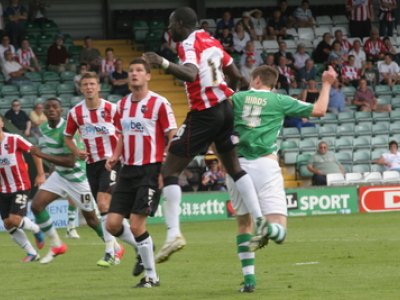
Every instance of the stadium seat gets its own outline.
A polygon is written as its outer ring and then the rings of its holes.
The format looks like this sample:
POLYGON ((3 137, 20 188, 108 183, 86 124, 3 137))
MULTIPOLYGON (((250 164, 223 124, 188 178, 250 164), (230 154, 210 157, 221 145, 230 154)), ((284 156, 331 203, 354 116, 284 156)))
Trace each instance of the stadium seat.
POLYGON ((399 95, 400 95, 400 85, 395 85, 393 86, 392 87, 392 92, 394 96, 399 95))
POLYGON ((345 16, 347 15, 333 15, 332 17, 332 21, 335 26, 340 26, 345 24, 349 24, 347 23, 349 22, 347 17, 345 16))
POLYGON ((367 136, 361 136, 354 138, 353 143, 353 148, 354 150, 363 149, 370 149, 371 147, 371 136, 365 135, 367 136))
POLYGON ((42 29, 38 23, 34 22, 29 22, 25 25, 26 31, 26 33, 29 34, 36 35, 40 35, 42 33, 42 29))
POLYGON ((312 153, 303 153, 298 155, 296 159, 296 166, 298 170, 301 165, 307 165, 311 158, 314 152, 312 153))
POLYGON ((354 113, 355 119, 357 123, 365 121, 372 121, 372 117, 371 112, 363 111, 358 111, 354 113))
POLYGON ((72 97, 70 101, 71 101, 71 106, 74 106, 82 101, 85 98, 82 96, 75 96, 73 97, 72 97))
POLYGON ((24 97, 28 95, 34 95, 36 96, 38 92, 37 87, 36 85, 30 84, 28 85, 24 85, 20 86, 20 93, 22 97, 24 97))
POLYGON ((392 109, 395 109, 400 108, 400 95, 398 95, 400 94, 396 95, 392 98, 392 103, 391 101, 392 107, 392 109))
POLYGON ((364 179, 362 174, 358 172, 353 171, 352 173, 347 173, 345 174, 345 178, 346 184, 359 184, 364 182, 364 179))
POLYGON ((298 40, 298 34, 296 29, 294 28, 290 28, 286 30, 286 34, 289 35, 293 36, 295 40, 298 40))
POLYGON ((314 32, 315 31, 311 28, 298 28, 298 35, 299 39, 310 40, 308 41, 313 41, 315 37, 314 32))
POLYGON ((339 26, 335 26, 331 28, 331 32, 334 37, 334 34, 336 30, 341 30, 343 34, 343 36, 347 37, 349 35, 348 24, 349 23, 344 23, 346 24, 343 24, 339 26))
POLYGON ((389 122, 381 121, 382 122, 378 122, 372 126, 372 135, 375 136, 381 134, 388 134, 389 132, 389 128, 390 124, 389 122))
POLYGON ((283 156, 285 165, 291 165, 296 163, 297 157, 299 153, 297 151, 295 152, 285 152, 283 156))
POLYGON ((377 135, 373 137, 372 137, 371 141, 371 145, 373 149, 378 148, 387 147, 389 142, 389 139, 388 134, 384 134, 380 135, 377 135))
POLYGON ((390 121, 392 122, 399 121, 400 119, 400 110, 394 110, 390 112, 390 121))
POLYGON ((391 105, 392 101, 392 95, 380 95, 378 99, 377 97, 377 104, 384 105, 391 105))
POLYGON ((300 138, 300 134, 297 128, 292 127, 290 128, 283 128, 282 131, 282 136, 284 140, 288 138, 300 138))
POLYGON ((370 172, 370 165, 368 164, 353 164, 352 168, 352 172, 364 173, 365 172, 370 172))
POLYGON ((107 97, 111 92, 111 86, 108 84, 104 83, 102 84, 101 85, 101 89, 100 91, 101 97, 106 98, 107 98, 107 97))
POLYGON ((308 138, 304 140, 300 140, 299 143, 298 148, 300 152, 316 151, 317 145, 317 140, 312 138, 308 138))
POLYGON ((33 82, 41 83, 42 81, 42 76, 40 72, 27 72, 26 71, 25 76, 28 78, 33 82))
POLYGON ((390 119, 390 117, 389 112, 372 112, 372 118, 375 123, 378 121, 389 121, 390 119))
POLYGON ((352 150, 342 150, 336 153, 335 154, 336 159, 342 164, 345 163, 350 163, 350 165, 353 161, 353 155, 352 150))
POLYGON ((18 97, 19 95, 18 87, 15 85, 5 85, 1 87, 1 93, 3 96, 4 97, 10 96, 14 97, 18 97))
POLYGON ((263 47, 266 52, 271 53, 278 51, 279 47, 278 42, 275 40, 264 40, 262 43, 263 47))
POLYGON ((369 163, 371 158, 371 153, 369 149, 367 150, 358 150, 353 153, 353 162, 356 163, 369 163))
POLYGON ((261 53, 265 50, 264 49, 263 46, 261 42, 257 40, 253 41, 253 42, 255 50, 261 53))
POLYGON ((374 161, 378 159, 383 155, 381 154, 388 152, 387 147, 383 148, 384 147, 380 148, 375 148, 375 149, 371 151, 371 161, 374 161))
POLYGON ((299 150, 299 145, 298 147, 299 141, 295 139, 291 139, 291 140, 282 141, 280 145, 280 150, 283 155, 283 153, 292 152, 298 152, 299 150))
POLYGON ((303 90, 299 88, 290 88, 288 94, 288 95, 293 96, 298 95, 296 96, 300 96, 303 90))
POLYGON ((45 84, 40 84, 38 88, 39 95, 42 97, 45 97, 56 96, 57 92, 57 85, 55 84, 47 83, 43 83, 45 84))
POLYGON ((72 94, 62 94, 58 96, 58 97, 62 103, 62 106, 65 107, 70 107, 71 105, 71 100, 73 96, 74 98, 74 95, 72 94))
POLYGON ((370 122, 364 122, 359 124, 354 127, 354 132, 356 136, 369 135, 373 134, 372 133, 372 123, 370 122))
POLYGON ((396 122, 397 123, 391 123, 389 127, 389 131, 390 135, 397 134, 399 134, 400 132, 400 123, 396 122))
POLYGON ((34 105, 34 100, 33 102, 32 98, 25 98, 21 97, 20 99, 19 97, 19 100, 23 109, 28 109, 26 110, 32 109, 34 105))
POLYGON ((320 16, 316 16, 316 22, 318 26, 325 25, 332 25, 333 23, 332 18, 328 15, 322 15, 320 16))
POLYGON ((318 38, 322 37, 325 33, 330 33, 331 29, 331 26, 318 26, 320 27, 315 27, 314 30, 315 37, 318 38))
POLYGON ((337 117, 339 124, 350 123, 354 123, 354 112, 352 111, 345 111, 347 112, 342 112, 337 115, 337 117))
POLYGON ((308 170, 307 165, 301 165, 298 170, 299 174, 302 178, 311 178, 313 175, 313 173, 312 173, 308 170))
POLYGON ((385 95, 392 95, 392 91, 390 87, 391 86, 385 85, 379 85, 375 86, 375 92, 378 97, 385 95))
POLYGON ((67 83, 62 83, 57 86, 57 93, 58 95, 67 94, 74 94, 75 90, 75 86, 73 82, 65 82, 67 83))
POLYGON ((355 87, 351 86, 343 86, 342 88, 342 92, 344 93, 346 97, 354 97, 354 96, 356 92, 356 91, 355 87))
POLYGON ((329 137, 336 136, 337 126, 333 124, 329 124, 319 127, 318 132, 320 138, 322 139, 325 137, 329 137))
POLYGON ((318 129, 315 127, 302 127, 300 131, 301 137, 302 139, 312 137, 318 137, 318 129))
POLYGON ((321 117, 320 120, 320 124, 337 124, 337 115, 332 113, 326 113, 325 116, 321 117))
POLYGON ((75 72, 68 71, 64 71, 60 73, 60 78, 62 82, 69 82, 73 81, 76 74, 75 72))
POLYGON ((83 48, 83 46, 81 45, 73 45, 68 48, 68 50, 69 54, 73 57, 79 58, 81 52, 83 48))
POLYGON ((372 183, 380 183, 382 180, 382 176, 381 172, 377 171, 372 171, 371 169, 371 172, 367 172, 363 174, 365 182, 372 183))
POLYGON ((382 173, 383 177, 383 182, 399 182, 400 180, 400 175, 398 171, 385 171, 382 173))
POLYGON ((7 109, 7 110, 11 108, 10 100, 9 102, 8 100, 4 98, 0 98, 0 109, 7 109))
POLYGON ((134 42, 138 43, 142 43, 144 42, 149 31, 149 27, 146 20, 141 20, 135 19, 137 20, 133 20, 132 24, 132 28, 133 38, 134 42))
POLYGON ((346 183, 344 176, 342 173, 330 173, 332 174, 327 174, 327 184, 328 186, 343 185, 346 183))
POLYGON ((342 137, 335 142, 335 147, 336 151, 347 150, 352 150, 353 148, 353 136, 345 136, 347 137, 342 137))
POLYGON ((377 164, 371 164, 371 172, 383 172, 385 171, 385 167, 383 165, 377 164))
POLYGON ((46 71, 42 73, 42 75, 44 83, 53 82, 58 82, 60 81, 60 77, 59 76, 56 72, 46 71))

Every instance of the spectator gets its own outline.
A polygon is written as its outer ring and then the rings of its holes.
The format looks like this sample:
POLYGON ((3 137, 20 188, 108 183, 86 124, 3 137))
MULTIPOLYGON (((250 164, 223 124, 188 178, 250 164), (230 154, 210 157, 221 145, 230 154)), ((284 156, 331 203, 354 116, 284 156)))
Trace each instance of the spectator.
POLYGON ((299 131, 304 127, 315 127, 317 126, 313 123, 311 121, 310 123, 308 118, 303 118, 290 116, 286 116, 284 122, 284 127, 296 127, 299 131))
POLYGON ((177 55, 177 46, 176 42, 174 42, 171 35, 171 32, 168 28, 168 30, 164 32, 163 37, 161 48, 159 52, 160 55, 168 60, 173 62, 177 61, 178 56, 177 55))
POLYGON ((289 90, 289 88, 297 88, 297 83, 295 79, 295 74, 291 68, 287 63, 287 60, 285 56, 280 56, 279 61, 277 68, 279 74, 278 83, 278 87, 284 89, 289 90))
POLYGON ((275 59, 273 54, 267 54, 264 59, 264 64, 268 66, 270 66, 275 68, 278 66, 275 63, 275 59))
POLYGON ((38 0, 30 0, 29 2, 28 13, 28 17, 29 21, 34 22, 41 24, 47 22, 47 12, 46 8, 50 6, 44 2, 46 1, 38 0))
POLYGON ((273 17, 268 20, 267 29, 267 35, 268 39, 276 40, 284 39, 287 35, 287 31, 286 33, 287 28, 284 19, 281 15, 281 11, 276 9, 273 13, 273 17))
POLYGON ((229 11, 225 11, 221 20, 218 21, 216 25, 216 34, 221 34, 223 29, 226 27, 228 28, 231 33, 234 30, 235 26, 233 19, 230 12, 229 11))
POLYGON ((101 64, 101 56, 99 51, 97 48, 93 48, 93 42, 91 37, 87 35, 84 39, 84 47, 81 52, 80 55, 80 63, 85 63, 89 66, 89 70, 94 72, 99 73, 100 68, 101 64))
POLYGON ((301 100, 304 102, 311 103, 315 103, 318 98, 320 93, 318 88, 317 87, 317 83, 314 79, 310 79, 307 83, 307 87, 304 89, 303 90, 301 96, 301 100))
POLYGON ((257 66, 256 65, 256 61, 253 56, 246 56, 245 59, 245 63, 240 66, 240 70, 242 75, 246 80, 248 82, 252 81, 251 80, 251 75, 254 70, 257 66))
POLYGON ((377 83, 379 74, 372 60, 367 60, 364 67, 361 72, 361 76, 366 78, 367 81, 369 85, 375 86, 377 83))
POLYGON ((262 15, 263 15, 262 11, 258 9, 254 9, 249 12, 250 16, 250 19, 252 23, 254 28, 254 32, 257 40, 262 41, 266 35, 266 28, 267 24, 265 19, 264 19, 262 15))
POLYGON ((297 27, 312 27, 315 25, 315 21, 312 14, 311 10, 309 8, 309 1, 307 0, 302 0, 301 5, 294 11, 295 25, 297 27))
POLYGON ((343 37, 343 34, 341 29, 338 29, 334 31, 335 41, 333 42, 339 42, 341 46, 341 48, 347 55, 352 48, 352 45, 348 40, 343 37))
POLYGON ((10 45, 10 39, 8 35, 3 35, 2 40, 1 38, 0 51, 0 62, 3 63, 4 61, 4 52, 9 49, 14 56, 16 52, 14 47, 11 43, 10 45))
POLYGON ((75 67, 69 64, 68 52, 64 44, 64 39, 62 35, 58 35, 56 38, 54 43, 48 48, 47 55, 47 60, 46 64, 49 71, 53 71, 59 73, 67 70, 71 71, 75 71, 75 67))
POLYGON ((251 40, 250 36, 244 29, 242 23, 238 22, 235 27, 235 31, 233 34, 233 41, 234 49, 235 53, 242 54, 246 45, 247 42, 251 40))
POLYGON ((355 58, 353 55, 349 55, 348 58, 348 62, 343 65, 342 68, 341 78, 342 82, 346 85, 352 85, 355 87, 357 87, 359 83, 361 73, 361 69, 358 69, 355 65, 355 58))
POLYGON ((26 112, 21 109, 21 105, 20 100, 16 99, 12 101, 11 105, 11 109, 8 110, 4 115, 6 119, 10 120, 13 125, 18 129, 22 131, 25 136, 28 137, 30 136, 31 126, 31 122, 26 112))
POLYGON ((310 59, 310 58, 309 54, 305 51, 305 47, 304 44, 301 43, 297 45, 297 51, 296 51, 293 56, 294 60, 293 66, 297 71, 305 67, 305 64, 308 59, 310 59))
POLYGON ((372 0, 362 0, 364 1, 356 0, 345 0, 347 1, 346 5, 346 9, 349 14, 349 25, 350 33, 351 37, 358 37, 362 39, 369 35, 371 28, 371 22, 373 19, 372 0))
POLYGON ((242 66, 246 64, 247 57, 250 57, 253 62, 254 60, 254 66, 256 67, 262 64, 262 60, 261 55, 255 48, 254 43, 253 41, 248 41, 241 57, 240 64, 242 66))
POLYGON ((81 94, 80 87, 80 82, 82 75, 89 71, 89 66, 87 64, 83 63, 79 65, 79 74, 75 75, 74 78, 74 83, 76 92, 79 96, 81 94))
POLYGON ((10 37, 11 43, 15 45, 19 45, 21 41, 25 34, 25 25, 27 18, 27 11, 24 6, 19 3, 19 0, 11 0, 10 5, 6 8, 4 12, 4 16, 7 22, 6 30, 10 37))
POLYGON ((206 32, 210 34, 212 37, 214 34, 214 32, 209 29, 209 23, 206 20, 202 21, 202 22, 200 26, 200 29, 202 29, 206 32))
POLYGON ((384 58, 384 56, 387 51, 386 47, 382 40, 379 38, 378 31, 375 27, 371 31, 370 38, 368 38, 364 45, 365 52, 367 56, 367 59, 369 59, 375 62, 379 60, 384 58))
POLYGON ((202 176, 202 178, 201 183, 199 187, 199 191, 226 191, 225 180, 225 172, 222 171, 218 160, 214 159, 209 162, 208 163, 208 171, 205 172, 202 176))
POLYGON ((29 114, 29 118, 31 122, 31 134, 37 138, 38 139, 41 135, 39 128, 40 125, 47 121, 47 118, 43 111, 43 107, 44 108, 42 103, 39 103, 35 104, 34 108, 29 114))
POLYGON ((291 10, 288 5, 287 0, 280 0, 278 5, 278 9, 281 13, 281 18, 282 16, 283 21, 286 25, 287 28, 291 28, 293 25, 294 21, 293 14, 291 10))
POLYGON ((17 60, 22 66, 32 72, 37 71, 38 73, 41 69, 39 63, 39 62, 32 49, 30 46, 29 42, 27 39, 23 39, 21 43, 21 48, 17 50, 16 54, 17 60))
POLYGON ((382 36, 389 36, 389 37, 393 36, 394 19, 394 15, 397 4, 396 5, 396 0, 380 0, 379 15, 379 35, 382 36))
POLYGON ((229 27, 225 27, 222 29, 222 33, 217 35, 217 38, 221 43, 224 48, 224 50, 230 54, 232 54, 234 51, 234 47, 233 36, 231 32, 230 31, 229 27))
POLYGON ((368 87, 366 78, 361 78, 363 79, 360 79, 358 88, 354 96, 354 99, 353 104, 357 106, 357 110, 359 111, 380 112, 390 112, 391 110, 391 106, 390 104, 384 105, 378 104, 375 96, 372 90, 368 87))
POLYGON ((328 111, 336 114, 347 110, 346 107, 346 98, 344 93, 342 92, 341 88, 341 84, 337 79, 333 84, 330 91, 329 96, 328 111))
POLYGON ((391 140, 389 143, 389 152, 385 153, 383 153, 379 159, 374 162, 376 163, 385 166, 386 170, 396 171, 400 171, 400 153, 398 150, 398 144, 395 140, 391 140))
POLYGON ((384 61, 378 63, 379 79, 380 83, 389 85, 391 87, 397 83, 400 83, 400 69, 398 64, 392 60, 392 56, 389 52, 384 55, 384 61))
POLYGON ((344 168, 338 161, 333 153, 329 152, 328 145, 325 141, 321 141, 318 145, 318 149, 316 153, 312 156, 308 164, 307 169, 313 174, 312 179, 312 184, 318 186, 322 186, 327 184, 326 177, 327 174, 340 173, 344 174, 345 172, 344 168))
POLYGON ((0 1, 0 40, 3 37, 4 33, 4 24, 3 11, 3 7, 0 1))
POLYGON ((278 51, 274 53, 275 63, 275 64, 279 64, 279 60, 281 56, 282 56, 286 57, 286 61, 287 65, 293 65, 294 59, 293 55, 291 52, 287 51, 287 45, 285 41, 280 41, 279 43, 279 47, 278 51))
POLYGON ((101 68, 100 77, 103 81, 104 82, 108 83, 111 73, 115 71, 115 66, 116 60, 114 57, 114 49, 109 47, 105 49, 105 58, 101 60, 101 68))
POLYGON ((326 63, 328 60, 329 55, 331 51, 331 43, 332 37, 330 33, 325 33, 322 40, 317 46, 313 54, 314 61, 317 63, 326 63))
POLYGON ((304 88, 309 80, 315 80, 316 78, 317 73, 314 65, 314 61, 311 59, 307 59, 305 63, 305 66, 298 71, 297 74, 297 80, 300 87, 304 88))
POLYGON ((394 61, 399 64, 400 62, 400 53, 399 53, 397 48, 393 45, 389 37, 385 37, 383 40, 384 43, 389 53, 392 54, 393 58, 394 61))
POLYGON ((249 12, 248 11, 244 11, 242 15, 242 19, 238 21, 238 23, 242 24, 245 31, 248 33, 252 40, 255 40, 256 38, 255 32, 254 30, 254 26, 251 20, 251 16, 249 12))
POLYGON ((366 61, 366 55, 363 49, 362 49, 360 40, 355 40, 353 43, 353 48, 354 49, 350 50, 349 55, 353 55, 355 59, 355 63, 354 64, 356 68, 361 69, 363 68, 366 61))
POLYGON ((10 50, 6 50, 4 54, 5 60, 3 63, 2 69, 5 79, 5 81, 9 84, 22 85, 27 84, 31 84, 30 80, 26 77, 24 75, 26 71, 26 68, 25 68, 16 61, 11 51, 10 50))
POLYGON ((111 73, 112 94, 117 94, 123 96, 124 96, 130 93, 130 91, 128 85, 128 74, 127 72, 123 70, 123 62, 120 58, 116 60, 115 71, 111 73))
POLYGON ((332 49, 329 55, 328 59, 328 63, 331 63, 332 60, 336 60, 339 65, 342 66, 345 61, 347 61, 347 55, 345 51, 341 48, 341 46, 340 42, 336 41, 332 44, 332 49))

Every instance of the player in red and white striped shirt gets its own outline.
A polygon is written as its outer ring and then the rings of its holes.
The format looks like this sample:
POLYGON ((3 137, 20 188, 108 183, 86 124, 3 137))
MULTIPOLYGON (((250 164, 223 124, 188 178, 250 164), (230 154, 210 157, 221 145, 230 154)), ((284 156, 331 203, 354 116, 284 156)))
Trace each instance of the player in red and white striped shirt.
MULTIPOLYGON (((116 175, 116 169, 111 172, 105 169, 106 160, 112 156, 118 141, 115 124, 118 115, 116 105, 99 97, 100 87, 99 80, 95 72, 87 72, 82 77, 80 81, 81 92, 85 96, 85 100, 73 107, 68 114, 65 132, 65 142, 72 153, 82 159, 86 159, 87 165, 86 171, 91 191, 97 202, 101 217, 106 248, 104 258, 98 261, 98 265, 104 267, 108 267, 115 263, 123 254, 123 250, 122 246, 118 244, 113 236, 105 229, 105 224, 111 200, 111 186, 115 183, 116 175), (78 130, 86 147, 86 151, 80 150, 74 142, 73 136, 78 130)), ((131 234, 131 238, 126 241, 130 244, 136 245, 131 234)), ((125 221, 125 226, 129 226, 125 221)))
POLYGON ((130 213, 131 230, 138 245, 138 251, 143 261, 145 276, 136 287, 151 287, 159 285, 159 281, 155 268, 152 239, 146 228, 146 222, 147 216, 152 215, 156 212, 158 206, 160 194, 159 179, 163 157, 167 142, 171 140, 176 130, 176 121, 169 102, 163 97, 149 90, 148 83, 151 79, 150 66, 143 58, 136 58, 130 64, 128 74, 130 88, 133 92, 120 100, 117 105, 120 119, 115 123, 122 136, 119 140, 115 153, 107 162, 106 166, 110 169, 122 158, 123 165, 113 195, 106 227, 115 235, 120 236, 125 234, 122 222, 125 215, 130 213))
POLYGON ((353 37, 358 37, 363 38, 369 35, 371 28, 371 23, 374 19, 372 7, 372 0, 347 0, 346 8, 350 15, 349 22, 350 35, 353 37))
MULTIPOLYGON (((28 196, 31 186, 28 168, 22 153, 28 153, 33 145, 19 135, 7 133, 3 131, 4 122, 0 116, 0 213, 5 227, 13 239, 20 247, 26 251, 27 255, 22 262, 29 262, 39 260, 39 255, 28 239, 23 229, 33 231, 36 241, 37 246, 40 250, 44 245, 44 237, 40 230, 39 226, 32 222, 26 215, 28 196)), ((37 176, 35 180, 35 185, 39 185, 45 182, 45 177, 41 159, 32 155, 37 171, 37 176)))
POLYGON ((179 205, 181 198, 181 190, 178 184, 178 177, 194 156, 206 152, 211 143, 214 143, 227 172, 234 180, 237 187, 240 191, 253 217, 257 222, 257 236, 261 236, 260 231, 265 226, 255 189, 250 177, 240 166, 236 153, 234 144, 236 139, 233 135, 233 116, 232 107, 227 99, 234 93, 225 80, 225 74, 229 76, 229 82, 232 88, 237 89, 237 81, 243 78, 230 57, 224 50, 220 42, 203 30, 196 30, 197 22, 197 16, 193 9, 186 7, 175 9, 170 17, 169 26, 174 42, 180 42, 178 52, 181 64, 175 64, 161 57, 155 53, 145 53, 144 55, 151 64, 159 65, 178 78, 186 82, 185 83, 190 109, 184 124, 180 127, 171 143, 162 172, 164 181, 163 192, 166 198, 165 209, 166 222, 168 228, 166 242, 160 250, 156 257, 156 262, 162 262, 167 260, 171 254, 183 248, 186 242, 181 234, 179 224, 179 205))

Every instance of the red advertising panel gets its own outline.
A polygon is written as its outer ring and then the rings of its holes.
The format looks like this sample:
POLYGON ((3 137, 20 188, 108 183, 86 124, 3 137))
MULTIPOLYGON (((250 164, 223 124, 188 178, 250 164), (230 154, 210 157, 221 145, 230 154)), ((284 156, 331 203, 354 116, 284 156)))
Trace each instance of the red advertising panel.
POLYGON ((370 212, 387 211, 400 210, 400 186, 363 186, 359 188, 359 206, 360 212, 370 212))

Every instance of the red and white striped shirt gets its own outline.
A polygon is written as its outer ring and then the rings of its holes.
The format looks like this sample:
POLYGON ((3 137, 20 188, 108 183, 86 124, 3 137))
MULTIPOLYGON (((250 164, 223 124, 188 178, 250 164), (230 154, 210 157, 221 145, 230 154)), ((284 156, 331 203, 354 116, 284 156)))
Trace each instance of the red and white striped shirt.
POLYGON ((365 42, 364 47, 365 51, 367 55, 378 56, 379 54, 387 52, 387 49, 385 45, 381 39, 379 38, 378 37, 376 41, 372 41, 370 38, 365 42))
POLYGON ((103 59, 101 63, 101 72, 104 73, 110 74, 115 71, 115 67, 116 59, 111 60, 113 61, 108 61, 105 59, 103 59))
POLYGON ((233 94, 233 90, 229 88, 225 80, 222 69, 233 63, 233 60, 228 53, 225 52, 219 41, 211 36, 203 30, 198 30, 193 32, 183 41, 178 46, 178 56, 183 64, 194 64, 199 70, 197 77, 194 82, 185 82, 187 96, 189 101, 190 110, 203 110, 214 106, 228 98, 233 94))
POLYGON ((348 40, 343 38, 342 41, 338 42, 341 44, 342 51, 343 50, 347 53, 352 49, 352 45, 348 40))
POLYGON ((360 78, 360 76, 361 70, 357 68, 354 66, 347 65, 343 65, 342 67, 341 74, 342 72, 342 77, 352 80, 355 80, 360 78))
POLYGON ((118 140, 115 126, 115 122, 118 117, 116 105, 100 98, 100 106, 96 109, 88 109, 84 100, 71 109, 68 114, 66 128, 64 134, 68 136, 73 136, 78 129, 79 131, 88 153, 87 163, 89 164, 107 159, 112 156, 118 140))
POLYGON ((394 21, 394 17, 393 13, 394 9, 392 8, 386 7, 383 5, 391 5, 394 7, 396 7, 396 0, 380 0, 380 9, 379 18, 380 20, 384 20, 390 22, 394 21))
POLYGON ((0 143, 0 193, 13 193, 19 191, 25 191, 30 190, 31 186, 28 169, 27 165, 23 156, 23 152, 28 152, 33 145, 20 136, 15 134, 4 133, 4 139, 0 143))
POLYGON ((124 165, 134 165, 139 166, 154 163, 161 163, 163 160, 164 151, 166 143, 165 134, 171 130, 177 128, 176 121, 170 103, 163 97, 153 92, 149 91, 145 98, 139 101, 131 101, 132 94, 127 95, 117 103, 118 117, 116 121, 116 128, 122 133, 123 143, 122 159, 124 165))
POLYGON ((347 0, 347 6, 351 8, 350 15, 350 20, 355 21, 363 21, 370 20, 372 15, 372 0, 347 0))
POLYGON ((21 65, 25 67, 31 65, 31 60, 36 57, 32 49, 29 47, 28 49, 24 50, 21 48, 17 50, 16 55, 16 59, 19 63, 21 65))
POLYGON ((277 69, 279 73, 280 74, 285 77, 286 77, 287 81, 289 84, 293 82, 294 80, 294 74, 293 70, 289 67, 285 65, 286 66, 277 66, 277 69))

